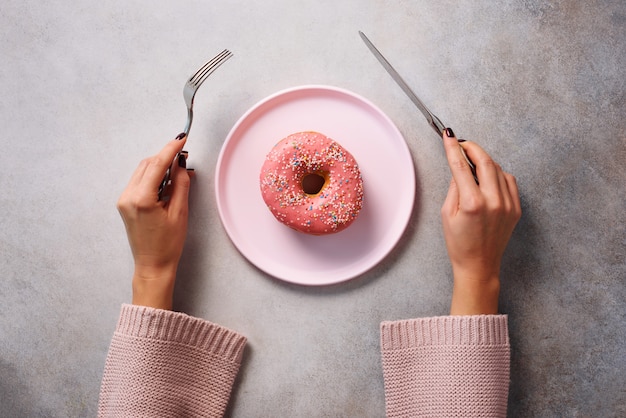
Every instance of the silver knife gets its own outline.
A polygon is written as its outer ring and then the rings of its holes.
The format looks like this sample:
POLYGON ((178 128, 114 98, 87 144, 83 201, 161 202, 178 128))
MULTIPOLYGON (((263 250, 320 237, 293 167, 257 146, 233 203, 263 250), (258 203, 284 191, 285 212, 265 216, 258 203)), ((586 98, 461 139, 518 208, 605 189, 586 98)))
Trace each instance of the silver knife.
MULTIPOLYGON (((360 36, 368 48, 397 83, 426 118, 429 124, 442 139, 443 137, 443 131, 445 130, 445 126, 438 117, 429 110, 417 96, 399 74, 367 37, 363 32, 359 31, 360 36)), ((478 180, 474 163, 469 158, 466 154, 463 148, 459 145, 463 156, 467 162, 470 168, 476 182, 478 185, 478 180)))

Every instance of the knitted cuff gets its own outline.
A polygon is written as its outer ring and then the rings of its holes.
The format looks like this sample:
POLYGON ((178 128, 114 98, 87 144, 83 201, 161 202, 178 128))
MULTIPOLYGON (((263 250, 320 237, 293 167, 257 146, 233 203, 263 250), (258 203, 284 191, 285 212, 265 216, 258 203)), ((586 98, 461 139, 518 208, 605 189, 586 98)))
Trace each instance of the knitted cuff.
POLYGON ((174 342, 190 346, 216 354, 234 363, 240 364, 246 341, 245 337, 235 332, 205 320, 193 317, 182 313, 135 305, 123 304, 115 332, 128 336, 174 342))
POLYGON ((380 327, 381 343, 382 350, 391 350, 429 346, 454 345, 500 345, 509 346, 507 315, 478 315, 474 316, 446 316, 382 322, 380 327))

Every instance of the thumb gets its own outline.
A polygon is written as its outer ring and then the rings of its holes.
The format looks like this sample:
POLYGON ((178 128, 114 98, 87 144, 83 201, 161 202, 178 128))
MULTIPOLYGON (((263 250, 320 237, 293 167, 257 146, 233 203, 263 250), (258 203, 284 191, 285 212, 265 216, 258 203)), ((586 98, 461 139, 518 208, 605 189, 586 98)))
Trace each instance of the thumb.
POLYGON ((448 218, 454 216, 458 212, 459 206, 459 190, 456 182, 454 178, 452 178, 449 187, 447 195, 441 210, 441 214, 443 218, 448 218))

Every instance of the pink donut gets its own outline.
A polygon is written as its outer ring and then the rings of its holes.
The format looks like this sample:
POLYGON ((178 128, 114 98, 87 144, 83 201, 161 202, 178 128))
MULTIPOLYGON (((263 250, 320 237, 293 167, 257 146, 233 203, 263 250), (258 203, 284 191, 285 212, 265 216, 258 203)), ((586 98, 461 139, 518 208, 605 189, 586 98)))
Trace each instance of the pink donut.
POLYGON ((349 226, 356 218, 362 207, 363 197, 363 183, 360 171, 354 157, 335 141, 318 132, 299 132, 288 136, 276 144, 268 154, 260 173, 260 188, 265 203, 277 220, 298 231, 310 234, 320 235, 338 232, 349 226))

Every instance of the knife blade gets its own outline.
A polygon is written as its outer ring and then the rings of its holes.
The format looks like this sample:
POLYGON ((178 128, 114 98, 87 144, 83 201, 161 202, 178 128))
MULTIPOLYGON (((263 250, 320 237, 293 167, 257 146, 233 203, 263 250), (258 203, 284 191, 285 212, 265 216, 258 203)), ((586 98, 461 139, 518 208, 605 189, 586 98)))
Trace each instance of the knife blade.
MULTIPOLYGON (((443 133, 445 126, 438 117, 429 110, 408 85, 397 71, 393 67, 389 62, 367 37, 361 30, 358 33, 368 48, 409 98, 416 106, 426 118, 428 123, 439 136, 443 139, 443 133)), ((474 163, 469 158, 466 154, 462 146, 459 145, 462 154, 469 166, 476 183, 478 184, 478 180, 474 163)))

